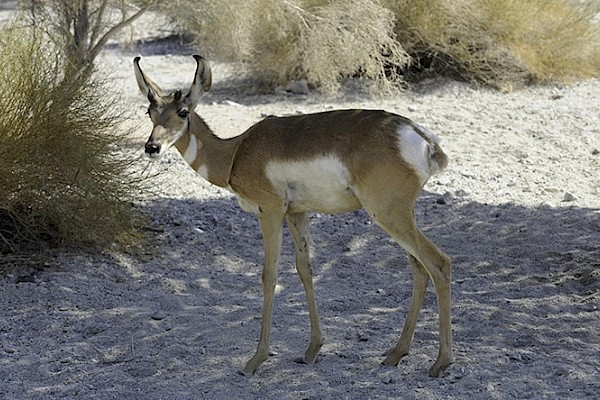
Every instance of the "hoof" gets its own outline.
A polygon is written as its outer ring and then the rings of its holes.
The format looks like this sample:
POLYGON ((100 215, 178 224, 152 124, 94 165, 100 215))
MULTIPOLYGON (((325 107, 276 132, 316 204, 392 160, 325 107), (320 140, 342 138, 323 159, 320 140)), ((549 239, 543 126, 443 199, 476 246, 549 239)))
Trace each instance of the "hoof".
POLYGON ((400 360, 408 354, 403 352, 401 353, 396 352, 392 349, 386 353, 386 358, 383 360, 382 365, 391 366, 397 366, 400 360))
POLYGON ((438 378, 453 362, 454 361, 444 362, 436 362, 429 370, 429 376, 431 377, 438 378))
POLYGON ((294 363, 299 364, 306 365, 308 364, 303 357, 298 357, 294 359, 294 363))

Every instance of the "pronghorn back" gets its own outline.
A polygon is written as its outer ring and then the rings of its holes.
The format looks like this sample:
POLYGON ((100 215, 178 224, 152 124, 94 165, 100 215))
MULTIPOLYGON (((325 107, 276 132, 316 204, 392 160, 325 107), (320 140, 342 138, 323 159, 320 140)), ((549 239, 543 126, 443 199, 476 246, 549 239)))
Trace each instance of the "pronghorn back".
POLYGON ((412 193, 416 196, 429 176, 446 166, 446 156, 439 146, 437 136, 404 117, 386 111, 357 109, 353 110, 340 110, 294 116, 268 117, 251 127, 243 134, 234 159, 229 183, 232 190, 242 198, 247 210, 258 208, 246 206, 251 203, 280 207, 283 201, 286 210, 334 213, 349 211, 360 208, 362 203, 355 196, 361 182, 374 171, 385 175, 389 179, 398 179, 413 187, 412 193), (258 187, 248 187, 248 183, 258 181, 258 187))

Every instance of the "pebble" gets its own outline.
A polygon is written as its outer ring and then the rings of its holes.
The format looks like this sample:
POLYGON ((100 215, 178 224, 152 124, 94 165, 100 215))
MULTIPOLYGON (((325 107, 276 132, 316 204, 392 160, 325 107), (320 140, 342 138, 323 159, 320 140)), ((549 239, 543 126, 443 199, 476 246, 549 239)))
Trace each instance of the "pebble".
POLYGON ((453 202, 453 197, 451 193, 449 192, 447 192, 437 198, 436 201, 437 204, 446 205, 451 205, 453 202))
POLYGON ((309 89, 307 81, 305 79, 301 79, 301 80, 289 82, 287 85, 280 85, 275 88, 274 91, 277 94, 284 94, 288 93, 297 94, 304 94, 304 95, 309 93, 309 89))
POLYGON ((516 150, 514 153, 515 157, 518 159, 527 159, 529 157, 528 153, 525 152, 520 150, 516 150))
POLYGON ((570 374, 571 372, 567 367, 563 367, 561 366, 556 369, 554 373, 558 376, 566 376, 570 374))
POLYGON ((572 194, 568 192, 565 192, 565 193, 562 200, 564 202, 572 202, 578 199, 572 194))
POLYGON ((242 105, 236 102, 229 100, 224 100, 223 103, 224 104, 229 106, 242 107, 242 105))
POLYGON ((164 319, 168 316, 163 312, 161 311, 157 311, 151 315, 151 319, 159 321, 164 319))

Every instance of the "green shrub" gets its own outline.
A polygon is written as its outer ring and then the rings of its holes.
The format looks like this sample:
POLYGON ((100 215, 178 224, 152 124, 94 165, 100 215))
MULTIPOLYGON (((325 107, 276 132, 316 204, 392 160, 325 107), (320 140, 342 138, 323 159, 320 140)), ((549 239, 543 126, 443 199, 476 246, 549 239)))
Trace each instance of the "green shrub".
POLYGON ((117 145, 123 134, 119 129, 120 117, 106 89, 99 81, 84 77, 64 76, 65 67, 57 52, 40 29, 12 25, 0 31, 0 107, 0 229, 0 252, 12 251, 46 242, 54 245, 68 243, 105 245, 120 240, 131 240, 135 234, 133 227, 136 217, 129 204, 138 182, 130 173, 130 161, 118 151, 117 145))

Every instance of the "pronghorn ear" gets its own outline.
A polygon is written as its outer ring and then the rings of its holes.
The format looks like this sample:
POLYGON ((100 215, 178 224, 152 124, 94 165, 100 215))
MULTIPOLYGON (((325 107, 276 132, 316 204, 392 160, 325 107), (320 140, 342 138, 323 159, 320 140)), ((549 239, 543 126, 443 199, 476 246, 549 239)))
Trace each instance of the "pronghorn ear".
POLYGON ((212 83, 212 77, 210 65, 208 63, 204 58, 198 55, 193 56, 197 63, 197 66, 193 82, 188 93, 185 98, 186 103, 190 109, 193 109, 199 100, 203 92, 207 92, 210 90, 212 83))
POLYGON ((140 57, 135 57, 133 61, 135 74, 138 86, 140 90, 143 95, 148 97, 151 102, 155 101, 156 97, 161 97, 165 95, 161 88, 144 74, 141 69, 139 65, 140 57))

